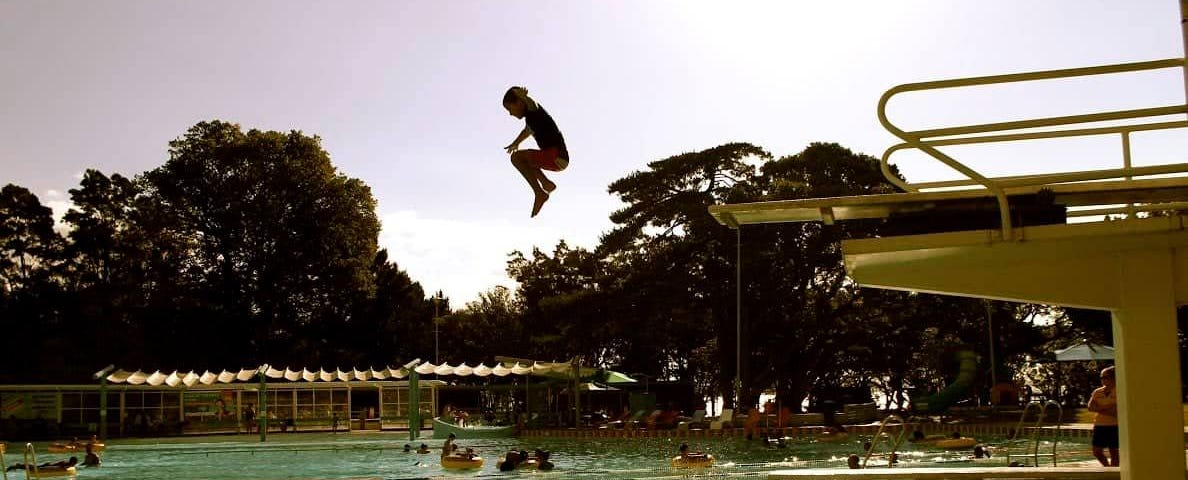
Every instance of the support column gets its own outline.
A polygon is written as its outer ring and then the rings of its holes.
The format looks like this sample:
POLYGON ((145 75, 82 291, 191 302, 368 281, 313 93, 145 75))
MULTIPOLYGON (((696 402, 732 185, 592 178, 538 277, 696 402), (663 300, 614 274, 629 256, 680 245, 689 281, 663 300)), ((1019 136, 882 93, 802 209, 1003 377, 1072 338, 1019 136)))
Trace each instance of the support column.
POLYGON ((1168 479, 1183 479, 1185 474, 1185 459, 1183 447, 1183 421, 1180 393, 1179 359, 1172 251, 1168 249, 1151 249, 1125 253, 1119 269, 1121 307, 1113 311, 1113 328, 1116 353, 1121 453, 1121 472, 1123 480, 1168 479))
POLYGON ((409 368, 408 387, 408 410, 409 442, 414 441, 419 439, 421 424, 420 412, 419 408, 420 402, 420 396, 419 375, 413 368, 409 368))
POLYGON ((1185 56, 1184 79, 1186 100, 1188 97, 1188 0, 1180 0, 1180 6, 1181 26, 1185 56))

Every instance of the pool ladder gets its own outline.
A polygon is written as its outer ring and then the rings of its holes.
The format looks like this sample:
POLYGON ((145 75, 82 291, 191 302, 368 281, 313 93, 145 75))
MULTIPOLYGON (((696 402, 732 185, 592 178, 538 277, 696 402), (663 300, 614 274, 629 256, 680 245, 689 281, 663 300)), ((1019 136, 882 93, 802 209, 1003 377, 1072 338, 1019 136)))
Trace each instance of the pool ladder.
POLYGON ((1026 466, 1039 466, 1040 457, 1051 457, 1052 466, 1057 466, 1057 448, 1063 416, 1062 406, 1056 401, 1050 400, 1045 403, 1031 402, 1025 407, 1008 445, 1007 460, 1008 465, 1012 463, 1012 458, 1031 459, 1031 465, 1021 462, 1026 466), (1040 453, 1040 433, 1043 429, 1043 424, 1050 406, 1055 407, 1058 415, 1052 437, 1052 453, 1040 453), (1025 424, 1028 413, 1032 411, 1034 406, 1039 411, 1038 415, 1031 427, 1026 428, 1031 431, 1027 439, 1022 439, 1026 448, 1020 453, 1015 453, 1012 448, 1019 442, 1024 434, 1025 424))
POLYGON ((892 468, 895 464, 894 460, 898 449, 903 443, 907 436, 907 424, 902 418, 892 413, 883 419, 877 432, 871 441, 871 445, 864 455, 862 462, 862 467, 866 468, 868 461, 875 453, 881 442, 885 440, 890 449, 887 455, 887 464, 888 468, 892 468), (890 435, 884 436, 888 426, 892 427, 899 426, 900 430, 898 435, 890 435))
MULTIPOLYGON (((23 462, 26 479, 38 479, 42 478, 40 470, 38 466, 35 449, 32 443, 26 443, 23 455, 23 462)), ((3 444, 0 444, 0 471, 4 480, 8 480, 7 469, 4 456, 5 448, 3 444)), ((75 478, 73 475, 67 478, 75 478)))

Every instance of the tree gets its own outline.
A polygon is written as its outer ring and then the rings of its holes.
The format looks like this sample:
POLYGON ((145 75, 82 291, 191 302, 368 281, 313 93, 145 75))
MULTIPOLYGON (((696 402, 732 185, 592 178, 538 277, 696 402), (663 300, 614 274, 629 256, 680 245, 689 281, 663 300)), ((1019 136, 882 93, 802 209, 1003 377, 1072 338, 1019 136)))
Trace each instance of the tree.
POLYGON ((7 184, 0 191, 0 328, 7 338, 16 340, 7 343, 0 357, 1 368, 0 379, 28 379, 30 359, 38 365, 63 365, 59 351, 62 346, 62 287, 53 274, 61 260, 63 240, 55 231, 51 209, 42 205, 37 197, 28 190, 13 184, 7 184))
MULTIPOLYGON (((340 350, 338 356, 353 364, 377 366, 402 364, 412 358, 432 359, 432 326, 434 307, 431 300, 426 298, 422 286, 390 260, 388 250, 378 251, 370 270, 375 288, 373 293, 357 300, 360 312, 353 316, 362 324, 340 337, 333 347, 340 350), (354 338, 374 339, 374 342, 356 342, 354 338)), ((448 310, 448 302, 441 306, 448 310)))
POLYGON ((5 284, 6 291, 22 290, 48 278, 50 269, 59 258, 63 240, 54 230, 54 222, 51 209, 42 205, 37 197, 28 190, 13 184, 7 184, 0 191, 0 278, 5 284))
MULTIPOLYGON (((622 279, 617 282, 620 308, 611 316, 622 336, 621 356, 624 369, 648 373, 659 378, 679 378, 691 382, 689 357, 716 337, 719 365, 734 365, 734 291, 732 283, 734 268, 734 234, 707 215, 709 205, 754 198, 754 162, 770 158, 770 153, 747 143, 732 143, 696 152, 686 153, 649 163, 647 170, 634 172, 610 185, 608 189, 627 205, 610 215, 616 227, 603 236, 599 249, 616 267, 622 279)), ((733 378, 733 368, 721 372, 724 379, 733 378)), ((729 386, 729 380, 712 383, 729 386)))
POLYGON ((197 243, 178 263, 195 269, 205 287, 203 302, 213 305, 214 318, 202 330, 215 336, 211 346, 224 363, 237 364, 277 363, 316 364, 326 360, 316 339, 333 338, 352 323, 352 301, 374 288, 369 270, 375 257, 379 225, 370 191, 362 182, 337 173, 319 140, 296 131, 287 133, 250 130, 244 133, 238 125, 219 121, 201 122, 170 144, 170 159, 162 166, 145 174, 146 190, 177 230, 197 243))

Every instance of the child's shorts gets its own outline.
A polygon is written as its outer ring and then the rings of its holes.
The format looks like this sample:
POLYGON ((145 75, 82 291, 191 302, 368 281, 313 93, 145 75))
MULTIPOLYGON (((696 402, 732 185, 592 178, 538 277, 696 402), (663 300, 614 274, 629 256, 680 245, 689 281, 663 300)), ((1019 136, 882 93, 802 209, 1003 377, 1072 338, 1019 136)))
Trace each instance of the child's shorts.
POLYGON ((557 148, 548 148, 536 151, 533 159, 534 165, 544 170, 559 172, 565 169, 568 165, 568 159, 558 157, 559 152, 557 148))

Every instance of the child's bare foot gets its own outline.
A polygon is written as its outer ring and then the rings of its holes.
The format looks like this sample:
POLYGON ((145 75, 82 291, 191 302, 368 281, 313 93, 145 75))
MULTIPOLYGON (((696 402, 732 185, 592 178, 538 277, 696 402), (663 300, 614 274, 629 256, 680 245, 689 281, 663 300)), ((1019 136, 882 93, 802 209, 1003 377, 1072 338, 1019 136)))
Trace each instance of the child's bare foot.
POLYGON ((548 192, 541 191, 536 193, 533 207, 531 217, 535 217, 540 211, 544 204, 549 198, 548 192))
POLYGON ((556 189, 556 184, 553 182, 546 179, 542 179, 540 183, 542 188, 545 192, 550 193, 556 189))

